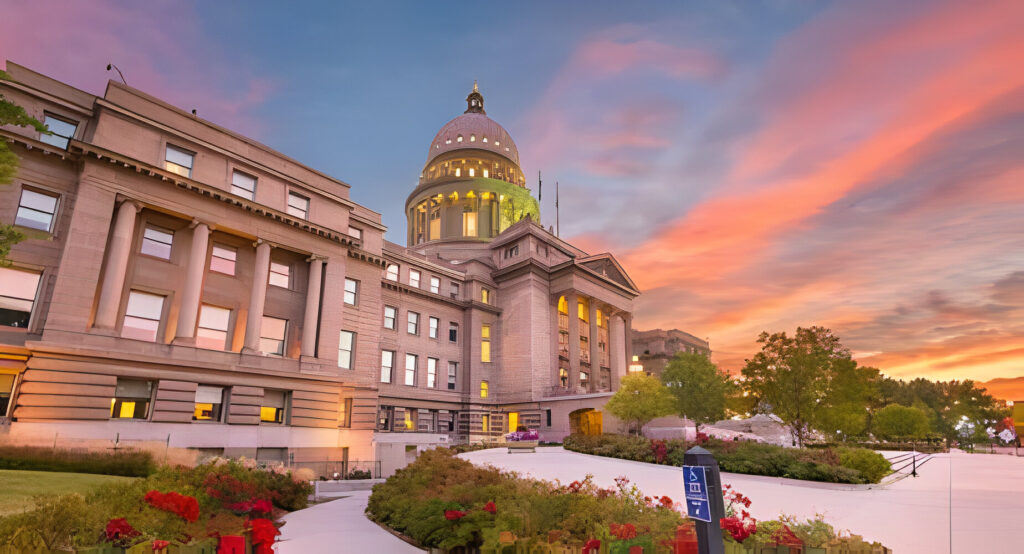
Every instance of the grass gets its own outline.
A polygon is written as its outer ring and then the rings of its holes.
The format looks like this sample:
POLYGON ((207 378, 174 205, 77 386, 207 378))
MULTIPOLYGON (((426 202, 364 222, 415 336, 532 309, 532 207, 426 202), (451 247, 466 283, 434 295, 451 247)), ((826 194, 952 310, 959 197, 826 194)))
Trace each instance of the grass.
POLYGON ((0 470, 0 483, 4 483, 0 490, 0 516, 18 513, 35 507, 33 496, 43 494, 62 494, 74 492, 85 493, 99 485, 133 480, 136 478, 94 474, 54 472, 44 471, 0 470))

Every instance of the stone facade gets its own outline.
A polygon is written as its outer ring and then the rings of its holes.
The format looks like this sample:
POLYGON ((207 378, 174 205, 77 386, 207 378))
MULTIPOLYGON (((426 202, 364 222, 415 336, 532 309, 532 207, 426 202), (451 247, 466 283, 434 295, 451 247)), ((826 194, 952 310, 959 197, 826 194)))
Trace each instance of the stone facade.
POLYGON ((669 361, 679 352, 688 353, 696 353, 710 357, 711 351, 709 343, 689 333, 675 329, 667 330, 656 329, 647 331, 633 331, 632 338, 633 343, 634 365, 640 365, 645 373, 659 376, 669 361))
MULTIPOLYGON (((0 127, 0 134, 21 161, 14 184, 0 188, 0 222, 15 222, 30 237, 13 248, 10 268, 0 268, 0 394, 6 440, 25 443, 139 441, 282 461, 379 460, 386 474, 431 445, 499 438, 517 424, 539 429, 546 440, 567 435, 571 411, 600 409, 625 371, 635 286, 610 254, 588 255, 536 225, 533 212, 501 204, 506 199, 528 197, 516 159, 502 162, 507 179, 492 187, 521 187, 521 191, 482 198, 480 220, 462 216, 462 237, 454 237, 455 223, 447 224, 444 238, 410 237, 408 248, 386 241, 380 215, 349 200, 349 185, 305 166, 254 141, 200 119, 133 88, 112 81, 100 98, 8 62, 13 81, 0 81, 3 95, 69 136, 43 135, 24 127, 0 127)), ((455 196, 484 196, 470 183, 434 176, 431 193, 455 196)), ((445 146, 446 160, 459 156, 458 148, 445 146)))

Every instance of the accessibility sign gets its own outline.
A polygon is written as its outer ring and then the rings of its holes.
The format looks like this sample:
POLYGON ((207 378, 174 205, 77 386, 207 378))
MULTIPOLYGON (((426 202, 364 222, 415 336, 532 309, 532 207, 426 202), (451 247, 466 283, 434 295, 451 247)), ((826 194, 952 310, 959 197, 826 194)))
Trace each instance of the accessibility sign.
POLYGON ((684 495, 686 503, 688 516, 692 519, 708 522, 711 521, 709 496, 705 470, 705 466, 689 466, 683 465, 684 479, 684 495))

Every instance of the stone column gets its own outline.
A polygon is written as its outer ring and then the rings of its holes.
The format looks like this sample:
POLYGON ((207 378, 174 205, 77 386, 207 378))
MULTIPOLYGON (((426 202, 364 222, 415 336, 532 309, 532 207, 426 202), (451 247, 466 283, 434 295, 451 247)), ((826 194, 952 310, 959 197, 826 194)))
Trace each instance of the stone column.
POLYGON ((262 320, 268 283, 271 245, 263 240, 256 240, 256 256, 247 321, 245 331, 243 351, 251 353, 259 352, 259 346, 262 320))
MULTIPOLYGON (((331 255, 326 261, 326 266, 323 271, 323 295, 321 299, 321 311, 317 357, 322 361, 329 360, 337 361, 339 338, 339 332, 342 328, 343 314, 345 307, 343 299, 346 268, 346 252, 331 255)), ((368 291, 361 289, 358 302, 365 310, 370 306, 368 291)), ((374 378, 379 380, 379 371, 380 355, 378 349, 376 356, 377 372, 374 378)), ((361 351, 357 345, 356 352, 358 356, 361 351)), ((360 338, 357 333, 356 341, 360 338)), ((379 346, 374 344, 374 349, 379 346)))
POLYGON ((120 302, 122 295, 131 248, 136 217, 141 208, 140 204, 130 200, 124 200, 118 210, 108 253, 106 266, 94 323, 94 327, 112 329, 116 326, 120 302))
POLYGON ((599 382, 600 372, 599 330, 597 320, 597 304, 596 299, 591 298, 589 304, 589 328, 590 335, 589 339, 590 361, 590 377, 588 385, 588 391, 592 392, 596 390, 597 386, 594 382, 599 382))
POLYGON ((552 365, 550 387, 556 387, 560 386, 559 373, 562 363, 560 359, 559 344, 560 333, 558 303, 560 295, 556 295, 554 299, 553 308, 553 319, 551 324, 552 334, 552 352, 551 361, 552 365))
POLYGON ((192 224, 192 240, 183 289, 175 340, 184 339, 194 339, 201 297, 202 287, 206 266, 206 256, 209 242, 210 228, 207 224, 195 220, 192 224))
POLYGON ((580 343, 578 308, 578 296, 576 293, 566 294, 567 303, 569 314, 568 320, 569 350, 569 387, 574 390, 579 384, 580 356, 579 341, 580 343))
POLYGON ((626 356, 625 341, 624 320, 620 314, 616 314, 609 319, 609 359, 611 370, 612 390, 617 391, 619 388, 621 379, 626 373, 626 369, 628 361, 626 356))
POLYGON ((322 259, 314 255, 308 259, 309 265, 309 270, 306 301, 301 340, 301 356, 308 357, 315 357, 317 340, 321 285, 323 264, 322 259))
POLYGON ((625 358, 627 366, 632 363, 633 350, 632 341, 632 313, 624 313, 624 342, 625 358))

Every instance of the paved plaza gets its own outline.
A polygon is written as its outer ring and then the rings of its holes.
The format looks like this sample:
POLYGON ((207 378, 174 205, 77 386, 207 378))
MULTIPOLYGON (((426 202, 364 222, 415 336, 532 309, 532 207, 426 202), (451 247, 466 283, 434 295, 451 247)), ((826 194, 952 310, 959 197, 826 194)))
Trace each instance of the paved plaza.
POLYGON ((282 518, 285 522, 277 549, 278 554, 321 554, 357 553, 390 554, 419 553, 423 551, 402 541, 367 518, 364 512, 371 491, 353 491, 338 499, 288 514, 282 518))

